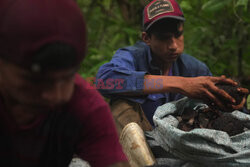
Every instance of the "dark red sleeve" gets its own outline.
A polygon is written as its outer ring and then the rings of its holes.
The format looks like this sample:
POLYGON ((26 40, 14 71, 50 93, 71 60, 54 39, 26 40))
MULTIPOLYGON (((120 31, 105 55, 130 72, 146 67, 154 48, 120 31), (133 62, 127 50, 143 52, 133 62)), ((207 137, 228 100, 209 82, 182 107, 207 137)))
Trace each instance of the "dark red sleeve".
POLYGON ((121 146, 119 142, 118 136, 111 113, 108 105, 97 91, 91 88, 89 84, 78 76, 76 78, 76 89, 74 95, 72 99, 72 104, 74 105, 74 109, 76 115, 83 125, 81 139, 77 146, 77 152, 78 156, 84 160, 88 161, 92 167, 104 167, 108 166, 117 162, 125 161, 126 159, 121 146))

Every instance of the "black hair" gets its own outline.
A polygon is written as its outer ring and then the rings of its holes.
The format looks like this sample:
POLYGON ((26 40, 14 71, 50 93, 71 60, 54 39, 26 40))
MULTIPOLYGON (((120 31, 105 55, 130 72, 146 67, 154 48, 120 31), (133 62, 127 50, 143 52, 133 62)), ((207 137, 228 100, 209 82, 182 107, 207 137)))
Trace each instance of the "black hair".
POLYGON ((146 32, 149 36, 154 35, 158 38, 159 36, 159 38, 163 35, 161 34, 167 33, 171 33, 176 34, 183 33, 179 31, 179 29, 183 24, 184 26, 184 22, 183 21, 171 18, 167 18, 169 19, 162 19, 153 24, 146 32))
POLYGON ((71 46, 67 44, 58 42, 56 43, 47 44, 42 47, 36 52, 34 57, 32 59, 33 64, 37 64, 42 71, 53 70, 57 70, 70 68, 75 66, 78 64, 77 61, 77 53, 75 49, 71 46))

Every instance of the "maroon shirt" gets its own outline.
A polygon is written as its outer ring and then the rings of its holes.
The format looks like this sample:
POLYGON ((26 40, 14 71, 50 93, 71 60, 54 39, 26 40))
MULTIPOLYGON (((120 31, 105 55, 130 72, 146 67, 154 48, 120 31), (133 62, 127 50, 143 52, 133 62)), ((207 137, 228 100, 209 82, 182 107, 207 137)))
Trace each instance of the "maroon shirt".
POLYGON ((17 166, 34 167, 39 166, 68 167, 73 155, 76 154, 81 158, 89 162, 92 167, 105 167, 116 162, 127 160, 119 143, 118 137, 110 111, 108 106, 96 90, 95 90, 77 74, 75 82, 75 91, 69 103, 54 111, 45 112, 31 125, 24 127, 18 127, 12 118, 4 109, 2 101, 0 103, 0 166, 17 166))

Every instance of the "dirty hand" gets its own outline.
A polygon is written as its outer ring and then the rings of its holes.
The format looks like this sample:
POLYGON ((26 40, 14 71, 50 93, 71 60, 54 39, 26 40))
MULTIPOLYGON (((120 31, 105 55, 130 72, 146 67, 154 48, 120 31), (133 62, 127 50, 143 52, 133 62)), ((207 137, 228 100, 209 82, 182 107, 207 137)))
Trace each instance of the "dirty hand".
MULTIPOLYGON (((200 99, 206 102, 211 102, 215 104, 220 108, 225 111, 228 107, 223 104, 222 101, 227 101, 231 104, 235 103, 235 99, 231 97, 228 93, 223 90, 218 88, 215 84, 222 83, 231 85, 236 86, 237 84, 236 82, 230 79, 223 77, 225 76, 220 77, 200 76, 201 77, 196 77, 184 78, 180 92, 181 93, 191 98, 198 99, 200 99)), ((233 106, 236 107, 240 107, 238 106, 233 106)), ((247 90, 242 90, 245 91, 247 90)))
MULTIPOLYGON (((244 95, 244 97, 240 103, 236 105, 232 104, 229 104, 227 105, 228 111, 233 110, 231 111, 236 110, 238 110, 243 108, 245 103, 246 103, 246 97, 249 93, 249 90, 245 88, 240 87, 238 88, 237 89, 238 93, 242 95, 244 95)), ((220 77, 227 78, 225 77, 227 76, 223 75, 220 77)))
POLYGON ((245 88, 238 88, 237 90, 241 93, 245 95, 245 96, 241 102, 240 104, 236 105, 229 104, 229 106, 228 107, 233 109, 234 110, 238 110, 243 108, 245 103, 246 103, 246 97, 249 93, 249 90, 245 88))

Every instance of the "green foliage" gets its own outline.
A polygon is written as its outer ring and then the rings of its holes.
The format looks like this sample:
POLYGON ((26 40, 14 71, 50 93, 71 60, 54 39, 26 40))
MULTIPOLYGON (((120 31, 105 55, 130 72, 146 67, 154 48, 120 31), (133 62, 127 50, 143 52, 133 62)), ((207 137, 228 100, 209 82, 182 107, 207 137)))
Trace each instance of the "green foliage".
MULTIPOLYGON (((186 19, 185 26, 185 52, 190 54, 205 62, 211 70, 213 74, 217 76, 224 74, 231 77, 239 77, 250 76, 250 38, 249 34, 250 30, 249 4, 249 0, 201 0, 197 1, 183 0, 178 0, 183 10, 186 19)), ((93 1, 89 0, 77 0, 86 18, 88 27, 88 53, 80 71, 82 75, 86 77, 95 76, 98 69, 102 64, 109 61, 116 50, 121 47, 133 44, 140 38, 143 6, 148 1, 142 0, 97 0, 93 1)))
POLYGON ((250 47, 249 36, 250 22, 247 18, 249 12, 246 11, 248 4, 248 0, 210 0, 194 1, 182 0, 181 5, 183 8, 186 19, 185 28, 185 51, 205 62, 211 69, 214 75, 220 75, 224 74, 231 77, 244 75, 250 75, 249 60, 249 45, 250 47), (239 56, 242 56, 242 61, 239 61, 239 56), (239 65, 240 63, 242 67, 240 72, 239 65))
POLYGON ((95 1, 85 0, 79 0, 77 1, 83 12, 87 22, 88 30, 88 50, 87 55, 82 66, 80 70, 81 75, 85 77, 90 77, 95 76, 97 71, 101 65, 107 62, 111 59, 113 55, 115 50, 120 47, 133 44, 139 36, 140 32, 138 30, 140 26, 132 26, 126 22, 123 18, 119 8, 117 2, 113 0, 99 0, 95 1))
POLYGON ((236 4, 236 7, 241 6, 243 6, 246 12, 247 10, 248 4, 248 0, 238 0, 236 4))
POLYGON ((222 9, 224 6, 229 4, 232 0, 219 0, 221 1, 215 0, 210 0, 208 1, 203 4, 201 9, 205 11, 211 12, 215 12, 222 9))

